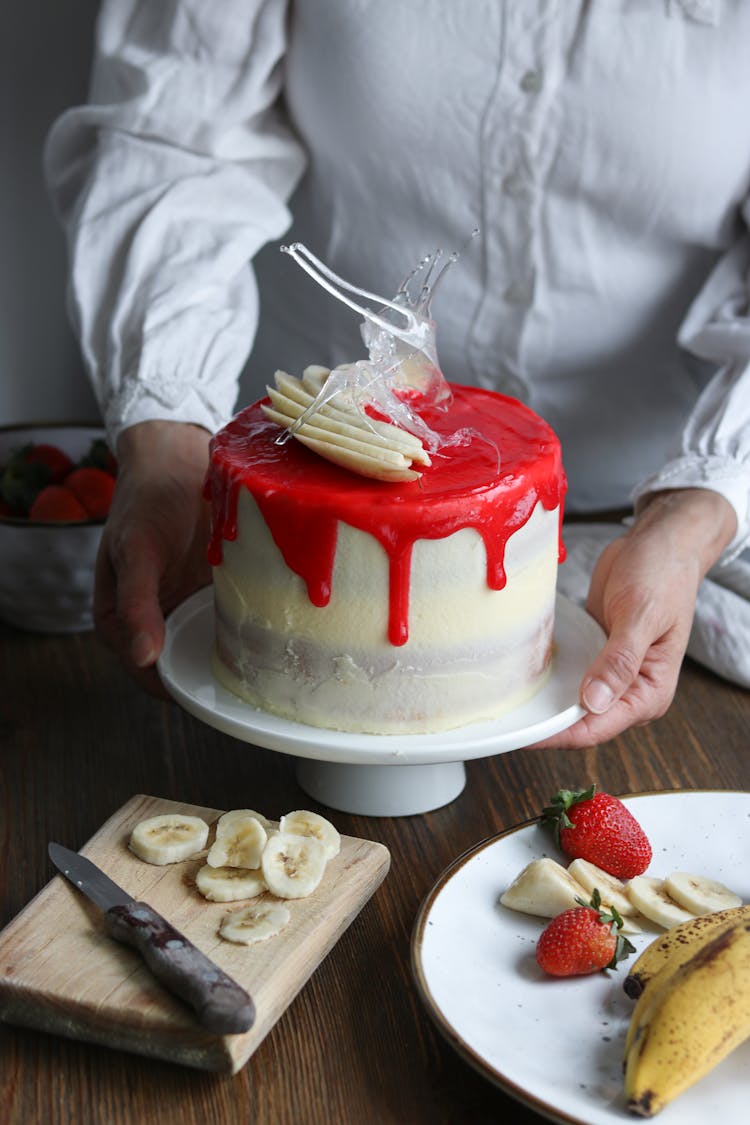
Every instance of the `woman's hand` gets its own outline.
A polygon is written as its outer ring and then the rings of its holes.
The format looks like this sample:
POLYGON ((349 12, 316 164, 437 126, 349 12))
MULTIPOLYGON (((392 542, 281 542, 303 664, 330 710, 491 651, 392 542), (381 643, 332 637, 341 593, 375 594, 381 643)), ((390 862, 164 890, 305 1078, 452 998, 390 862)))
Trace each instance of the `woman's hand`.
POLYGON ((210 581, 210 568, 205 558, 209 532, 209 509, 201 494, 208 461, 209 434, 199 426, 169 421, 149 421, 134 425, 121 434, 117 449, 118 475, 114 498, 104 530, 96 567, 94 606, 95 625, 104 642, 119 655, 126 668, 148 691, 164 694, 154 666, 164 644, 164 617, 187 597, 210 581))
POLYGON ((581 703, 589 713, 570 728, 536 745, 563 748, 579 748, 607 741, 631 726, 645 723, 664 714, 671 703, 690 634, 700 582, 736 533, 736 515, 727 501, 717 493, 701 489, 687 489, 654 494, 626 534, 605 547, 594 569, 586 607, 607 633, 607 642, 585 673, 581 686, 581 703))

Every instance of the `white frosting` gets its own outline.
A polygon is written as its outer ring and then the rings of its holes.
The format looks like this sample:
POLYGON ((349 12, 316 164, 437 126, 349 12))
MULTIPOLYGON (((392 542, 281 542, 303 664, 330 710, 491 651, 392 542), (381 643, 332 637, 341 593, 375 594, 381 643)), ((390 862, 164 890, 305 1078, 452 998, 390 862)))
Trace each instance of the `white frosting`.
POLYGON ((214 573, 217 626, 216 676, 230 689, 257 706, 317 726, 375 733, 434 731, 497 716, 529 698, 544 681, 551 647, 558 552, 558 511, 547 512, 539 502, 527 523, 510 537, 505 553, 506 585, 500 592, 487 587, 485 545, 477 531, 465 528, 444 539, 416 541, 412 557, 408 641, 393 647, 387 637, 389 597, 387 554, 374 537, 340 522, 330 601, 324 608, 311 604, 303 579, 289 570, 249 491, 243 489, 238 500, 238 538, 223 544, 224 560, 214 573))

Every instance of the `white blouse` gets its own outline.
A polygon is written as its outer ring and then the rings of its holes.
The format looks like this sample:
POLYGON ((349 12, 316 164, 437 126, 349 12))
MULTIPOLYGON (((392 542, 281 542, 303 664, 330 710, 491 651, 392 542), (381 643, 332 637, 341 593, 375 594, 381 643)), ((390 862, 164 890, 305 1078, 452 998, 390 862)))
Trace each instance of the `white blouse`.
POLYGON ((278 246, 299 239, 345 279, 388 297, 417 262, 436 247, 463 252, 442 281, 433 305, 441 367, 450 380, 477 384, 524 398, 555 427, 570 481, 569 511, 619 508, 651 489, 686 486, 715 488, 735 506, 739 529, 727 559, 750 538, 750 235, 750 4, 745 0, 388 0, 176 0, 105 0, 100 17, 90 104, 67 111, 51 131, 46 153, 47 179, 70 241, 72 312, 110 433, 148 418, 174 418, 215 429, 260 392, 278 366, 298 373, 307 363, 336 364, 363 356, 358 317, 319 290, 278 246))

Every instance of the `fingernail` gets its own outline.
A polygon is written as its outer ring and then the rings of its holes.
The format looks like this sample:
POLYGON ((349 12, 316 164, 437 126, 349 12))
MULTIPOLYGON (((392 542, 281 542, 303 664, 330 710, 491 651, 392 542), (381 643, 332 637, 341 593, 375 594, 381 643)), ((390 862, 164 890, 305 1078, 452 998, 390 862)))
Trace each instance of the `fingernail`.
POLYGON ((136 635, 133 640, 131 646, 131 656, 134 663, 138 668, 143 668, 148 666, 154 662, 154 652, 152 640, 149 634, 143 632, 136 635))
POLYGON ((600 714, 608 710, 612 703, 614 698, 614 694, 608 685, 601 680, 595 679, 589 682, 586 686, 583 693, 583 702, 587 710, 595 714, 600 714))

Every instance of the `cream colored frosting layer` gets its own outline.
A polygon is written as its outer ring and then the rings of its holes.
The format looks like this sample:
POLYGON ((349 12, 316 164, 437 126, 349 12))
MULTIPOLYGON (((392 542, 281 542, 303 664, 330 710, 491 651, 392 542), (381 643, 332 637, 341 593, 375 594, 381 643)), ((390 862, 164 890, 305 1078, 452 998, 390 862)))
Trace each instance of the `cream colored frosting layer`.
POLYGON ((526 524, 510 537, 505 554, 506 586, 497 592, 486 585, 486 551, 480 534, 469 527, 443 539, 416 541, 413 549, 409 606, 409 639, 398 647, 388 642, 388 557, 376 539, 346 524, 339 523, 331 598, 325 608, 312 605, 303 580, 288 568, 248 490, 243 490, 238 501, 238 537, 223 545, 223 562, 214 569, 216 620, 215 674, 228 688, 258 707, 313 726, 373 733, 410 733, 443 730, 498 716, 528 699, 540 686, 548 671, 551 651, 558 556, 558 511, 546 511, 539 502, 526 524))

